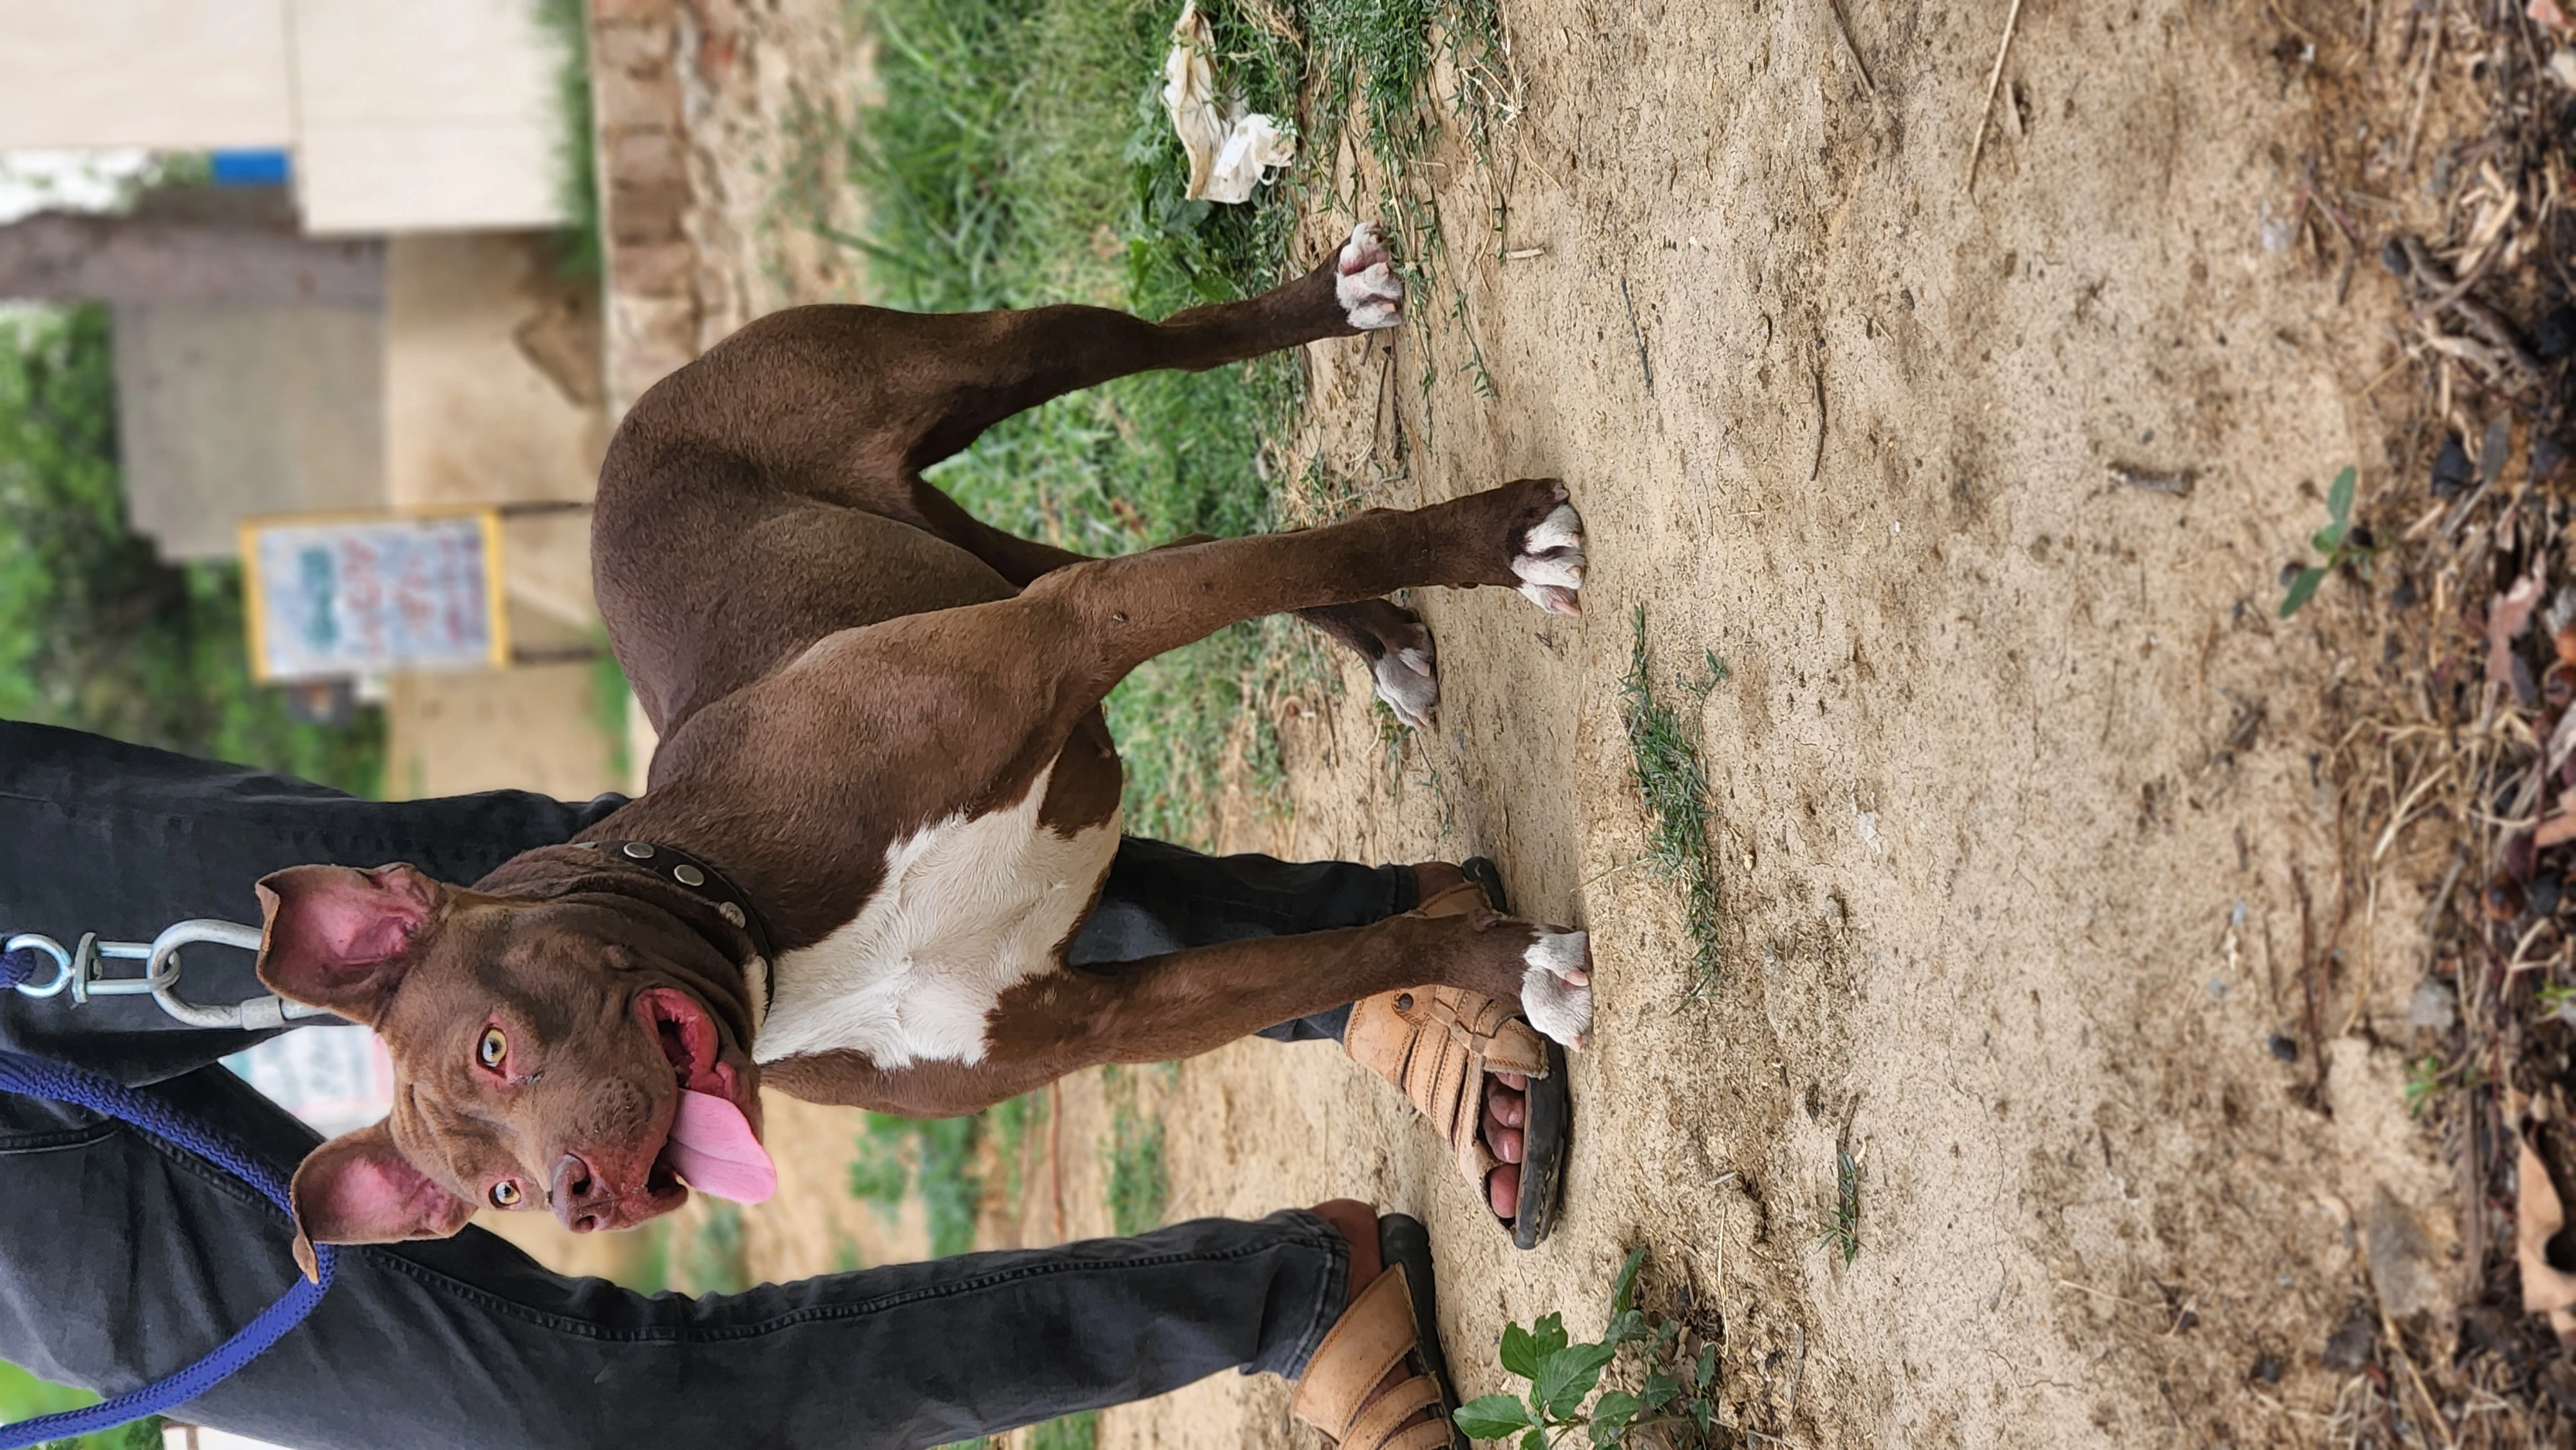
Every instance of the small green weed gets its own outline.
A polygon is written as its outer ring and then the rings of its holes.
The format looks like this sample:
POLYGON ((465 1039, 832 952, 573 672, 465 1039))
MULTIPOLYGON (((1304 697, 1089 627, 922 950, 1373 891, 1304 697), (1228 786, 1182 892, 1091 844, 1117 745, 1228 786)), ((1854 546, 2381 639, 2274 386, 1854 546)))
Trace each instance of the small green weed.
POLYGON ((2576 1011, 2571 1011, 2571 1006, 2576 1006, 2576 986, 2553 982, 2545 982, 2536 989, 2536 1002, 2543 1016, 2554 1016, 2576 1018, 2576 1011))
POLYGON ((2404 1089, 2404 1101, 2410 1116, 2421 1118, 2430 1107, 2444 1086, 2445 1068, 2440 1056, 2428 1054, 2410 1064, 2404 1089))
MULTIPOLYGON (((1622 683, 1623 712, 1631 753, 1632 775, 1650 819, 1649 859, 1684 892, 1685 922, 1693 943, 1696 974, 1694 994, 1713 985, 1722 964, 1719 936, 1719 900, 1709 842, 1711 815, 1708 778, 1699 748, 1675 711, 1653 698, 1652 665, 1643 604, 1632 612, 1633 641, 1630 665, 1622 683)), ((1726 668, 1708 653, 1712 689, 1726 668)))
POLYGON ((2302 568, 2293 576, 2279 610, 2279 617, 2287 620, 2308 602, 2326 577, 2345 562, 2367 558, 2374 551, 2351 543, 2351 515, 2356 493, 2357 467, 2348 465, 2334 478, 2327 495, 2328 522, 2313 535, 2310 543, 2323 558, 2320 564, 2302 568))
POLYGON ((1541 1317, 1533 1326, 1507 1325, 1500 1345, 1500 1363, 1508 1373, 1530 1382, 1526 1395, 1491 1394, 1466 1403, 1455 1414, 1456 1425, 1475 1440, 1520 1442, 1521 1450, 1544 1450, 1564 1442, 1598 1447, 1635 1444, 1694 1450, 1717 1446, 1717 1345, 1706 1345, 1694 1356, 1686 1350, 1683 1325, 1669 1320, 1653 1323, 1632 1304, 1635 1281, 1648 1252, 1642 1245, 1627 1256, 1615 1283, 1607 1329, 1599 1342, 1572 1343, 1557 1312, 1541 1317), (1595 1390, 1625 1351, 1628 1361, 1621 1381, 1635 1387, 1595 1390))
POLYGON ((1160 1118, 1139 1106, 1134 1075, 1114 1064, 1103 1071, 1112 1113, 1111 1133, 1103 1149, 1108 1173, 1108 1202, 1114 1233, 1124 1238, 1161 1226, 1170 1193, 1164 1154, 1164 1130, 1160 1118))
POLYGON ((1830 1252, 1838 1252, 1846 1267, 1853 1262, 1860 1251, 1859 1225, 1860 1217, 1860 1163, 1849 1150, 1837 1149, 1836 1201, 1823 1224, 1819 1243, 1830 1252))
POLYGON ((1675 684, 1685 692, 1704 702, 1717 687, 1730 679, 1729 666, 1711 649, 1704 650, 1704 661, 1701 676, 1695 680, 1676 671, 1675 684))

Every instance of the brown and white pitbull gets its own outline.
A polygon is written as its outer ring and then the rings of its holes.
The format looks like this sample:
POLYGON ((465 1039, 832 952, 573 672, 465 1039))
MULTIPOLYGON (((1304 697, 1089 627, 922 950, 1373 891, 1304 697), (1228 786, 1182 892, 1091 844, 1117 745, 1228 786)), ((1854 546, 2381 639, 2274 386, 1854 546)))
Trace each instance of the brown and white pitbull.
POLYGON ((1120 764, 1098 706, 1138 663, 1242 619, 1295 610, 1362 651, 1400 712, 1426 720, 1435 698, 1428 633, 1384 596, 1402 587, 1512 585, 1548 611, 1572 613, 1584 570, 1580 520, 1555 481, 1522 481, 1414 511, 1375 511, 1326 527, 1092 560, 990 529, 920 477, 999 419, 1063 393, 1148 368, 1202 369, 1399 320, 1401 289, 1372 230, 1361 227, 1333 261, 1257 299, 1185 311, 1159 324, 1092 307, 928 316, 852 306, 802 307, 755 322, 639 399, 604 459, 594 529, 596 592, 619 657, 661 739, 647 792, 573 843, 526 852, 469 889, 440 884, 409 867, 300 867, 267 877, 260 975, 278 992, 379 1029, 398 1070, 391 1117, 317 1148, 294 1178, 299 1247, 453 1234, 479 1205, 550 1209, 573 1229, 625 1228, 678 1206, 689 1188, 756 1200, 775 1179, 758 1139, 760 1079, 804 1099, 929 1117, 972 1112, 1089 1065, 1186 1058, 1269 1025, 1376 993, 1432 984, 1518 999, 1534 1027, 1577 1046, 1591 1022, 1587 936, 1483 912, 1236 942, 1084 971, 1063 957, 1106 877, 1119 836, 1120 764))

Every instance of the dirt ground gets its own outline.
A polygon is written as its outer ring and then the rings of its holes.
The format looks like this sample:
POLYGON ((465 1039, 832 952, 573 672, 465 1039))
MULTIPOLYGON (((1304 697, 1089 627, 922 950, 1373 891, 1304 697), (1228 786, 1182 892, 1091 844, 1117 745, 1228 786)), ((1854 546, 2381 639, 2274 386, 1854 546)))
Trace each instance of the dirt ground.
MULTIPOLYGON (((2365 501, 2391 490, 2379 387, 2397 363, 2395 286, 2295 226, 2305 166, 2327 141, 2366 158, 2362 189, 2398 196, 2436 144, 2465 59, 2440 63, 2422 138, 2394 146, 2415 93, 2353 79, 2395 66, 2404 10, 2215 0, 2021 7, 1981 155, 1969 170, 2007 6, 1700 6, 1523 0, 1504 7, 1524 105, 1488 166, 1459 151, 1434 172, 1451 251, 1405 332, 1313 348, 1309 447, 1374 504, 1416 504, 1523 474, 1565 477, 1588 521, 1593 567, 1582 620, 1546 619, 1500 591, 1428 596, 1447 694, 1438 730, 1388 754, 1356 667, 1339 693, 1282 707, 1294 810, 1241 801, 1225 845, 1368 861, 1494 855, 1520 909, 1594 931, 1603 1016, 1573 1075, 1578 1124, 1562 1227, 1537 1253, 1514 1253, 1393 1096, 1327 1049, 1248 1042, 1191 1062, 1159 1086, 1175 1219, 1361 1195, 1426 1218, 1441 1256, 1445 1339, 1470 1395, 1505 1387, 1490 1351, 1503 1324, 1557 1309, 1592 1331, 1623 1251, 1649 1245, 1648 1291, 1721 1344, 1728 1425, 1786 1445, 2260 1445, 2320 1441, 2348 1384, 2319 1354, 2360 1305, 2440 1346, 2467 1282, 2456 1176, 2405 1108, 2410 1004, 2425 967, 2421 846, 2401 836, 2366 884, 2341 873, 2329 692, 2383 665, 2339 581, 2291 623, 2274 614, 2335 471, 2357 463, 2365 501), (1640 606, 1662 690, 1695 714, 1713 780, 1725 965, 1697 994, 1676 890, 1651 869, 1617 701, 1640 606), (1817 1243, 1845 1143, 1862 1161, 1858 1256, 1847 1264, 1817 1243), (1729 672, 1701 703, 1673 685, 1708 650, 1729 672), (2308 969, 2332 942, 2343 976, 2310 1007, 2308 969), (1472 336, 1493 396, 1459 366, 1472 336), (1420 388, 1426 328, 1441 374, 1420 388)), ((1277 1383, 1225 1377, 1101 1418, 1102 1446, 1308 1445, 1277 1383)), ((1099 1082, 1067 1082, 1019 1235, 1031 1242, 1101 1231, 1099 1082)), ((700 141, 698 164, 733 177, 721 233, 744 307, 846 294, 848 278, 757 260, 745 209, 780 149, 700 141)), ((866 1215, 790 1193, 750 1224, 750 1264, 767 1277, 831 1268, 866 1215)), ((785 133, 794 96, 856 93, 773 74, 699 98, 738 138, 785 133)), ((835 1196, 847 1125, 781 1106, 772 1120, 827 1161, 811 1192, 835 1196)), ((1318 256, 1352 218, 1316 215, 1307 238, 1318 256)))

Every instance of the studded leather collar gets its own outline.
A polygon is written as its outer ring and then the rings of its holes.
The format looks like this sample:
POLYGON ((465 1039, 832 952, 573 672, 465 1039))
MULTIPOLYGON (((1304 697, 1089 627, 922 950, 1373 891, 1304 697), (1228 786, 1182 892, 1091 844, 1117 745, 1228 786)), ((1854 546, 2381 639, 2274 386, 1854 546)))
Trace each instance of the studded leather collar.
POLYGON ((573 843, 621 863, 667 879, 714 905, 723 920, 746 933, 756 954, 743 964, 755 1035, 764 1022, 770 994, 770 974, 774 951, 764 922, 745 894, 711 864, 686 852, 664 844, 635 840, 612 840, 573 843))

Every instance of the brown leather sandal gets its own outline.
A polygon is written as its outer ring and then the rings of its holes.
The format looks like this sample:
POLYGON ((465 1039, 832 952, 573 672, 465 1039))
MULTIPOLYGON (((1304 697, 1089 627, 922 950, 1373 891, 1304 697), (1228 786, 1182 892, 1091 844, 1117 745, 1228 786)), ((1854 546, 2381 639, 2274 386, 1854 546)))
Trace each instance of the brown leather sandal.
MULTIPOLYGON (((1500 1071, 1528 1076, 1521 1184, 1514 1217, 1502 1221, 1520 1249, 1534 1248, 1550 1230, 1561 1180, 1570 1117, 1564 1049, 1532 1029, 1515 1003, 1456 988, 1427 987, 1378 994, 1355 1002, 1343 1042, 1349 1055, 1398 1089, 1449 1140, 1459 1171, 1482 1199, 1488 1177, 1500 1165, 1481 1138, 1486 1076, 1500 1071)), ((1498 873, 1490 860, 1480 857, 1461 864, 1468 881, 1421 904, 1416 910, 1434 917, 1480 909, 1506 910, 1498 873)))
POLYGON ((1312 1355, 1291 1399, 1292 1414, 1326 1434, 1340 1450, 1469 1450, 1469 1442, 1452 1419, 1458 1402, 1437 1337, 1436 1296, 1426 1229, 1409 1215, 1387 1214, 1378 1220, 1380 1245, 1386 1268, 1353 1298, 1312 1355), (1401 1367, 1411 1373, 1380 1396, 1376 1388, 1401 1367))

